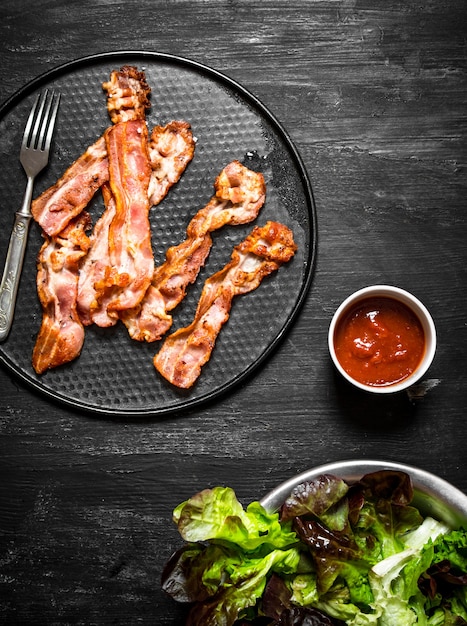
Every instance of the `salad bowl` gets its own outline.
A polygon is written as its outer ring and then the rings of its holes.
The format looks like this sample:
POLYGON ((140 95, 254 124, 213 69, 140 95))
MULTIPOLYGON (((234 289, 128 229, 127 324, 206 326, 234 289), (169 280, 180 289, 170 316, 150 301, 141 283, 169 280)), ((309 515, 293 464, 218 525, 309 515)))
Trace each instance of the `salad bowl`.
POLYGON ((177 506, 172 516, 185 543, 169 560, 162 575, 162 588, 174 599, 191 605, 188 623, 192 625, 219 624, 263 624, 266 616, 271 624, 349 624, 399 626, 411 624, 445 624, 464 623, 467 616, 467 591, 465 546, 467 538, 467 496, 444 480, 421 469, 398 463, 373 460, 349 460, 322 465, 302 473, 279 485, 261 500, 252 502, 244 509, 232 488, 220 486, 204 490, 177 506))
POLYGON ((262 498, 261 503, 268 511, 277 511, 294 488, 301 483, 313 480, 323 474, 332 474, 341 478, 348 482, 358 481, 365 474, 382 470, 392 470, 405 472, 411 477, 414 490, 413 504, 417 507, 424 516, 430 516, 444 522, 453 528, 467 525, 467 495, 440 477, 422 469, 396 462, 387 462, 376 460, 345 460, 322 465, 305 471, 287 480, 279 485, 262 498))

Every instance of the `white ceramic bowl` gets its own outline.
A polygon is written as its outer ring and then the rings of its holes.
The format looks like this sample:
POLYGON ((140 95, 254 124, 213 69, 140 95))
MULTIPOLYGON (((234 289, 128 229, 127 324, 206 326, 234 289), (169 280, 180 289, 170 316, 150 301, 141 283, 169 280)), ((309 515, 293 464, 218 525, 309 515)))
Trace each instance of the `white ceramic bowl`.
POLYGON ((338 308, 331 321, 328 334, 328 346, 331 357, 336 368, 344 378, 357 387, 371 393, 384 394, 399 392, 411 386, 420 380, 432 363, 436 350, 436 329, 432 318, 426 307, 414 296, 408 292, 397 287, 385 285, 374 285, 363 288, 346 298, 338 308), (373 297, 387 297, 400 301, 411 309, 421 322, 425 336, 425 353, 416 370, 409 376, 400 382, 383 386, 368 385, 355 380, 342 366, 337 358, 334 343, 336 326, 351 307, 364 300, 373 297))
POLYGON ((323 474, 331 474, 341 478, 350 483, 358 480, 367 473, 388 469, 406 472, 411 477, 414 489, 413 504, 426 516, 430 516, 444 522, 454 529, 467 525, 467 495, 440 477, 418 468, 412 466, 394 462, 386 462, 375 460, 346 460, 319 466, 299 474, 280 484, 261 500, 262 505, 269 511, 277 511, 292 491, 294 487, 304 482, 312 480, 323 474))

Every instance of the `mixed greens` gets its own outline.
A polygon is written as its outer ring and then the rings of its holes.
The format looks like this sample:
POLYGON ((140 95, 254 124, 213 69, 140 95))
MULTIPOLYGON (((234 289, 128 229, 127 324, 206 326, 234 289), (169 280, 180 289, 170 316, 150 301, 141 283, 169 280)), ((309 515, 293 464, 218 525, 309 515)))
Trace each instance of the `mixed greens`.
POLYGON ((384 470, 365 475, 357 482, 350 484, 335 476, 326 474, 296 487, 277 513, 268 513, 258 501, 243 508, 232 489, 225 487, 204 490, 174 509, 173 518, 186 544, 169 559, 162 576, 162 588, 176 600, 191 604, 186 626, 245 626, 252 624, 271 626, 408 626, 415 624, 430 626, 467 626, 467 529, 452 530, 445 524, 430 517, 425 517, 412 505, 413 489, 410 477, 403 472, 384 470))

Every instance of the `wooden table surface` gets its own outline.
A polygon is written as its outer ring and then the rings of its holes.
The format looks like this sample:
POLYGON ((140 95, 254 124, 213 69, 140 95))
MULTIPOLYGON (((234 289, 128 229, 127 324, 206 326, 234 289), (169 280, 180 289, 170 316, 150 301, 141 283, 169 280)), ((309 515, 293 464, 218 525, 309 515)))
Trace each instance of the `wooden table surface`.
MULTIPOLYGON (((166 559, 182 543, 171 520, 172 508, 201 489, 220 484, 233 486, 243 504, 262 497, 279 482, 316 465, 343 459, 377 459, 409 463, 439 475, 467 493, 467 379, 467 230, 466 226, 467 50, 467 5, 464 0, 264 0, 255 4, 247 0, 73 0, 3 0, 0 7, 0 102, 4 102, 29 81, 59 65, 86 55, 119 50, 155 51, 185 57, 219 71, 251 91, 285 127, 303 160, 313 188, 318 223, 318 250, 312 284, 298 318, 277 349, 249 379, 209 404, 163 418, 95 415, 71 409, 36 393, 3 365, 0 370, 0 624, 182 624, 184 612, 160 590, 160 575, 166 559), (402 395, 374 397, 349 389, 335 374, 327 351, 327 331, 333 311, 350 292, 372 283, 393 284, 413 292, 431 311, 439 334, 436 358, 419 386, 402 395)), ((0 250, 2 266, 6 250, 0 250)))

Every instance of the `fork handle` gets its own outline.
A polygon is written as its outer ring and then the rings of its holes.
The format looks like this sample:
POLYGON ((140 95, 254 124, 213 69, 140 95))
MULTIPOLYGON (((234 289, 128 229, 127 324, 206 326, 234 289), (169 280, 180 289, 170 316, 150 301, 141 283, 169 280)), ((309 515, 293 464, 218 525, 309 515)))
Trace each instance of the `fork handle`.
POLYGON ((26 249, 28 231, 31 218, 31 215, 25 215, 21 212, 17 212, 9 244, 2 281, 0 287, 0 341, 3 341, 8 335, 12 324, 18 288, 26 249))

